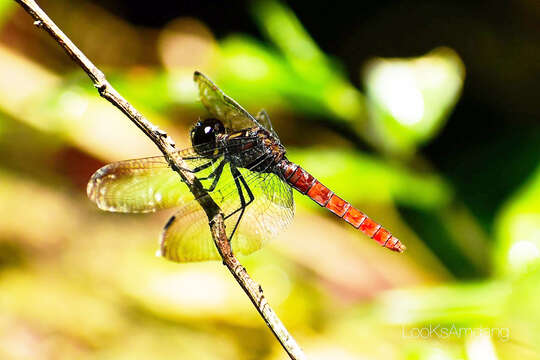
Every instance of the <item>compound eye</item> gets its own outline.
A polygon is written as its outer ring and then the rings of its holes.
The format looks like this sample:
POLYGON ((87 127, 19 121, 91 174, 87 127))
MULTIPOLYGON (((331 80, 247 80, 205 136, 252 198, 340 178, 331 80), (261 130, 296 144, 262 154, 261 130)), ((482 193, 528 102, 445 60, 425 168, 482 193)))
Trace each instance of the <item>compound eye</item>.
POLYGON ((191 137, 192 145, 196 146, 204 144, 215 144, 217 135, 225 133, 225 129, 223 123, 219 120, 214 118, 210 118, 202 121, 197 122, 191 131, 191 137))

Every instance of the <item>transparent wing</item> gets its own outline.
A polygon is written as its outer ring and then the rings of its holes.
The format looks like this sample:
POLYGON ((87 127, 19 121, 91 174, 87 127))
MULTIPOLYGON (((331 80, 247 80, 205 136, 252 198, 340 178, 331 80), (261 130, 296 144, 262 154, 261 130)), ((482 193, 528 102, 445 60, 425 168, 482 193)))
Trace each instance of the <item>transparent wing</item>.
MULTIPOLYGON (((187 186, 183 184, 180 175, 171 169, 164 157, 158 156, 117 162, 106 165, 94 173, 89 182, 87 188, 88 197, 97 204, 100 209, 114 212, 137 213, 152 212, 158 210, 175 207, 194 199, 187 186)), ((232 139, 224 146, 209 148, 204 144, 200 148, 195 147, 179 150, 178 154, 182 159, 186 167, 185 170, 194 172, 205 188, 209 189, 216 178, 212 176, 224 160, 223 156, 213 155, 241 151, 241 147, 252 142, 254 146, 246 146, 251 151, 258 145, 257 138, 245 137, 236 139, 232 139)))
POLYGON ((240 106, 236 101, 229 97, 222 91, 210 80, 206 76, 201 73, 196 71, 194 74, 194 80, 197 84, 199 88, 199 93, 201 101, 206 108, 213 116, 222 121, 227 129, 234 131, 255 127, 253 126, 261 126, 256 119, 240 106))
MULTIPOLYGON (((231 242, 232 248, 236 255, 240 253, 246 255, 257 250, 291 223, 294 215, 294 203, 292 189, 276 174, 255 172, 245 169, 239 169, 253 196, 254 200, 246 206, 240 222, 231 242)), ((184 205, 168 222, 163 231, 161 239, 161 255, 170 260, 180 262, 186 262, 212 260, 219 260, 220 258, 212 239, 209 229, 207 217, 197 201, 192 201, 184 205)), ((225 220, 226 229, 229 237, 240 215, 238 209, 242 206, 237 188, 228 168, 228 175, 227 184, 211 193, 212 198, 217 202, 226 216, 236 212, 225 220)), ((247 199, 247 190, 242 192, 247 199)))
POLYGON ((186 186, 182 185, 180 176, 170 169, 166 160, 162 157, 148 158, 122 161, 109 164, 98 170, 91 178, 88 184, 87 191, 88 197, 98 205, 99 209, 116 212, 126 212, 139 213, 150 212, 165 208, 176 206, 183 201, 188 201, 189 193, 186 186))
MULTIPOLYGON (((151 212, 162 209, 174 207, 194 199, 186 185, 182 183, 181 177, 171 169, 164 157, 159 156, 147 158, 122 161, 109 164, 99 169, 91 178, 87 187, 88 197, 97 204, 100 209, 115 212, 140 213, 151 212)), ((211 159, 201 157, 192 147, 178 152, 190 171, 199 168, 205 168, 196 174, 200 179, 212 173, 223 159, 222 157, 211 159)))
POLYGON ((274 238, 292 222, 294 215, 294 201, 292 189, 278 175, 266 173, 258 176, 256 180, 249 184, 256 199, 246 209, 238 228, 238 235, 236 239, 233 236, 233 248, 244 254, 248 254, 259 249, 268 241, 274 238))

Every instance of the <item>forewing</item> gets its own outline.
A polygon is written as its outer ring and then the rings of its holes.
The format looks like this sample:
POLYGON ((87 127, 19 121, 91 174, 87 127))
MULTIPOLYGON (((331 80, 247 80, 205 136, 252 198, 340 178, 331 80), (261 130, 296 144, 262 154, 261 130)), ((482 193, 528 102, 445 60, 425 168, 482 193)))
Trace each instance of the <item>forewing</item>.
POLYGON ((222 91, 210 80, 206 76, 199 72, 194 72, 194 80, 197 84, 199 88, 199 93, 201 101, 206 108, 213 116, 222 121, 227 129, 234 131, 260 126, 256 119, 240 106, 236 101, 229 97, 222 91))
MULTIPOLYGON (((115 212, 138 213, 152 212, 157 210, 174 207, 194 199, 187 186, 183 184, 180 176, 170 168, 164 157, 152 157, 140 159, 129 160, 112 163, 103 167, 93 174, 87 186, 88 197, 97 204, 100 209, 115 212)), ((192 151, 184 150, 180 156, 194 155, 189 159, 184 159, 185 164, 192 169, 207 163, 209 159, 197 158, 192 151)), ((216 165, 210 165, 207 171, 211 171, 216 165)))
MULTIPOLYGON (((122 161, 106 165, 93 174, 87 186, 88 197, 97 204, 100 209, 114 212, 143 213, 177 206, 194 199, 187 186, 183 184, 180 175, 171 169, 163 156, 122 161)), ((204 188, 209 188, 215 179, 211 176, 224 160, 223 154, 238 151, 245 151, 240 148, 251 143, 256 144, 257 138, 245 137, 241 139, 232 139, 225 145, 209 148, 205 145, 201 147, 195 147, 179 150, 176 154, 183 162, 184 170, 193 172, 201 182, 204 188)), ((254 146, 247 146, 250 150, 254 146)))
MULTIPOLYGON (((231 242, 233 253, 246 255, 258 250, 269 240, 291 223, 294 213, 294 204, 292 190, 277 175, 266 173, 253 172, 245 169, 240 169, 242 174, 254 196, 253 202, 246 207, 236 232, 232 238, 231 242)), ((215 260, 220 258, 212 239, 205 213, 195 200, 184 206, 172 217, 163 231, 161 239, 161 254, 169 260, 180 262, 215 260)), ((222 179, 226 184, 217 188, 211 195, 226 216, 231 214, 241 206, 238 190, 228 168, 223 175, 228 177, 222 179)), ((227 233, 229 237, 241 213, 236 211, 236 214, 227 218, 225 222, 227 233)), ((243 194, 247 197, 246 190, 243 194)))

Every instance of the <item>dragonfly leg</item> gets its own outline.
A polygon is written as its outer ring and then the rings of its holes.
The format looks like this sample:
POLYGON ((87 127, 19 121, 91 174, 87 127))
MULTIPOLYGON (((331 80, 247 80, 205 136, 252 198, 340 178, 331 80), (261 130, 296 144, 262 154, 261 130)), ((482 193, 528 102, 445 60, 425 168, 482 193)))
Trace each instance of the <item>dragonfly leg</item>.
MULTIPOLYGON (((208 162, 193 169, 187 168, 180 168, 184 171, 186 171, 192 173, 196 173, 201 171, 215 164, 216 160, 214 159, 213 159, 208 162)), ((185 158, 186 160, 190 160, 190 158, 185 158)))
POLYGON ((240 172, 236 167, 231 166, 231 172, 233 176, 236 185, 240 199, 241 204, 239 208, 235 210, 231 213, 225 216, 225 220, 238 212, 241 212, 229 237, 230 242, 237 228, 244 213, 246 207, 254 201, 254 196, 249 187, 243 176, 240 172), (249 198, 249 202, 246 202, 242 188, 242 184, 246 191, 249 198))
POLYGON ((213 165, 217 161, 215 160, 211 160, 205 164, 202 165, 197 167, 192 170, 191 171, 191 172, 196 173, 201 171, 213 165))
POLYGON ((213 178, 214 179, 212 183, 208 189, 204 189, 208 192, 212 192, 216 187, 218 182, 221 177, 224 167, 226 163, 225 161, 222 161, 218 166, 211 174, 206 177, 202 178, 199 178, 199 180, 205 180, 213 178))

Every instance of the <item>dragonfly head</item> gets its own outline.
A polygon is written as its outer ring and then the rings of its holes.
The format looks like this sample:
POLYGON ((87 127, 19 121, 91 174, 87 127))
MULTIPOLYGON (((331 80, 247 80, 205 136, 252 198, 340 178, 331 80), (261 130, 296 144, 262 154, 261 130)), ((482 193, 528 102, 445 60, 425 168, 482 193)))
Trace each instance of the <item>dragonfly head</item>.
POLYGON ((204 120, 203 120, 196 123, 191 130, 190 134, 192 145, 195 149, 197 153, 203 156, 209 156, 213 155, 211 151, 216 148, 218 135, 225 134, 225 128, 223 124, 220 120, 213 118, 209 118, 204 120))

